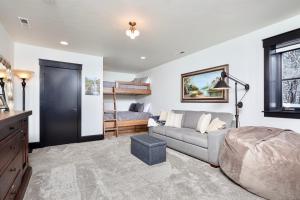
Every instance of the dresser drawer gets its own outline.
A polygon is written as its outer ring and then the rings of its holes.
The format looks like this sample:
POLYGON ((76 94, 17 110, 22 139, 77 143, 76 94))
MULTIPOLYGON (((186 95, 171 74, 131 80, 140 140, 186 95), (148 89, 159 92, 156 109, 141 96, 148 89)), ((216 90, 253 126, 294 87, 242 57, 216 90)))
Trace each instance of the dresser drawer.
POLYGON ((15 200, 15 198, 18 192, 18 190, 20 186, 22 180, 22 176, 21 172, 19 172, 13 183, 10 188, 4 200, 15 200))
POLYGON ((4 199, 5 195, 6 197, 7 192, 12 185, 18 174, 21 174, 22 168, 22 152, 18 153, 14 160, 13 160, 5 170, 0 176, 0 200, 4 199))
POLYGON ((1 129, 0 130, 0 141, 6 137, 11 133, 16 131, 21 128, 21 122, 19 121, 17 122, 16 122, 9 124, 1 129))
POLYGON ((21 146, 21 141, 23 136, 19 130, 0 142, 0 174, 2 174, 6 167, 12 160, 20 150, 21 146))

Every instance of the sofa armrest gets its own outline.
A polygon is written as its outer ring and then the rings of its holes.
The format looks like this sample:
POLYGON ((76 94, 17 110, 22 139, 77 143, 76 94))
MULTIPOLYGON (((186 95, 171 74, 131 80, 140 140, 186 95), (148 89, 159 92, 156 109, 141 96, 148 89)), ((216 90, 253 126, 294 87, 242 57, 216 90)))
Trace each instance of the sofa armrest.
POLYGON ((223 144, 225 136, 228 132, 231 129, 223 129, 219 130, 211 132, 208 133, 208 159, 209 163, 210 163, 216 166, 219 166, 219 162, 218 161, 220 146, 223 144))
POLYGON ((153 133, 153 127, 148 127, 148 135, 154 134, 153 133))
POLYGON ((229 128, 236 128, 236 120, 233 120, 231 124, 231 127, 229 128))

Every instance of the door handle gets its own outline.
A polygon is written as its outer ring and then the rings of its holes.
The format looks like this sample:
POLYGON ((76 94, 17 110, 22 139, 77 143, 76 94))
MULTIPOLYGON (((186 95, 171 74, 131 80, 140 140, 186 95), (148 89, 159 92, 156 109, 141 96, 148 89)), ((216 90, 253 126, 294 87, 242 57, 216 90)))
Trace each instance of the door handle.
POLYGON ((72 108, 72 111, 76 111, 77 113, 77 108, 72 108))

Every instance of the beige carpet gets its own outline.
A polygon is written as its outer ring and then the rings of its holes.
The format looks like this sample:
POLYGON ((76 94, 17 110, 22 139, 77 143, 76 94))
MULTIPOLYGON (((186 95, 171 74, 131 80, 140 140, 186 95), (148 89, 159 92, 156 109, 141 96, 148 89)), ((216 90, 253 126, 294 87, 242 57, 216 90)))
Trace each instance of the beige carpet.
POLYGON ((152 166, 148 166, 130 154, 130 138, 127 136, 107 140, 75 144, 64 145, 44 148, 35 150, 30 156, 30 161, 33 168, 33 173, 24 200, 94 200, 98 199, 109 200, 129 200, 133 199, 140 200, 145 200, 149 199, 153 200, 160 199, 166 200, 193 199, 209 200, 213 199, 232 200, 251 200, 260 198, 248 192, 230 181, 217 169, 211 167, 206 163, 170 149, 167 150, 167 162, 152 166))

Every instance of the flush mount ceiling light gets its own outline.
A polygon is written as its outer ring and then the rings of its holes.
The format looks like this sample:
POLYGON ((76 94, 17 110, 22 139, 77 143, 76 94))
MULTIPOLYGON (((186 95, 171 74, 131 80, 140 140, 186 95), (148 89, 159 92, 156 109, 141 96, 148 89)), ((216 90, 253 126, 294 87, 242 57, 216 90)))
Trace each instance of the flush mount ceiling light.
POLYGON ((70 45, 69 44, 69 43, 65 41, 60 41, 60 44, 64 46, 70 45))
POLYGON ((22 28, 29 28, 30 27, 29 20, 28 18, 20 17, 18 17, 20 24, 22 28))
POLYGON ((129 24, 130 26, 128 30, 126 30, 126 35, 132 39, 134 39, 141 34, 140 33, 136 28, 135 25, 136 27, 136 22, 129 22, 129 24))
POLYGON ((140 58, 141 60, 145 60, 147 58, 145 56, 141 56, 140 58))

